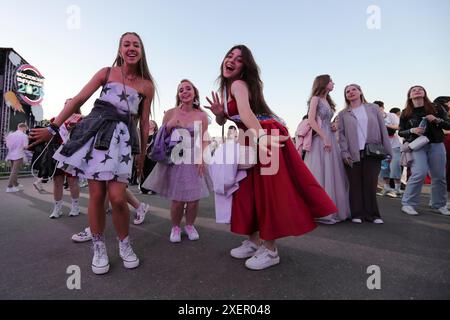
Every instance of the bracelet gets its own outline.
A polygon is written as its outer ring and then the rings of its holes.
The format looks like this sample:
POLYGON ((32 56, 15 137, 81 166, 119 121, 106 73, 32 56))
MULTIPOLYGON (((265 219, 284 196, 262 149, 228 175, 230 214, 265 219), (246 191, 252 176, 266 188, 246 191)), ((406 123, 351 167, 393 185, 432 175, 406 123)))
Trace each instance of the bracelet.
POLYGON ((57 134, 58 133, 54 131, 52 127, 48 126, 47 129, 53 136, 57 134))
POLYGON ((59 126, 52 122, 53 123, 50 123, 48 127, 52 129, 54 132, 58 133, 59 131, 59 126))

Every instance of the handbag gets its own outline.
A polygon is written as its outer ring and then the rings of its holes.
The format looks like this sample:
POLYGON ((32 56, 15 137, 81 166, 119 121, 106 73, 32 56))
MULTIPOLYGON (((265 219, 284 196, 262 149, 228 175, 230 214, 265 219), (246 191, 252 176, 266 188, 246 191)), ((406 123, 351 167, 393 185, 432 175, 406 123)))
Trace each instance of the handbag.
POLYGON ((364 152, 364 156, 376 159, 383 160, 387 158, 387 152, 383 145, 374 143, 368 143, 365 145, 364 152))
MULTIPOLYGON (((382 144, 376 143, 366 143, 366 144, 363 151, 363 156, 368 157, 379 160, 383 160, 387 158, 388 154, 387 151, 382 144)), ((358 121, 357 123, 359 127, 360 127, 362 132, 364 132, 364 130, 362 130, 361 126, 358 121)), ((365 137, 365 138, 367 142, 367 137, 365 137)))
POLYGON ((424 135, 420 136, 416 139, 410 143, 409 144, 409 148, 414 151, 417 150, 421 149, 423 147, 427 144, 429 143, 429 139, 425 136, 424 135))

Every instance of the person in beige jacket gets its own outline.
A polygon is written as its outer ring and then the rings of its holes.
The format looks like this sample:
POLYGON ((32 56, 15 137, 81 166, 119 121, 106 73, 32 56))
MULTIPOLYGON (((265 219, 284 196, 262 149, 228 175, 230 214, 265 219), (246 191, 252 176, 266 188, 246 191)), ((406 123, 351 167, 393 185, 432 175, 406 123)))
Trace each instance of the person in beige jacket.
POLYGON ((379 110, 378 106, 367 102, 359 85, 353 84, 346 86, 344 91, 346 104, 346 108, 339 113, 339 142, 342 158, 346 166, 346 170, 350 186, 350 207, 353 223, 361 223, 365 220, 377 224, 383 224, 378 207, 376 195, 378 177, 380 172, 381 160, 364 156, 363 151, 366 144, 371 143, 382 144, 390 156, 392 156, 392 151, 387 131, 381 114, 379 110))

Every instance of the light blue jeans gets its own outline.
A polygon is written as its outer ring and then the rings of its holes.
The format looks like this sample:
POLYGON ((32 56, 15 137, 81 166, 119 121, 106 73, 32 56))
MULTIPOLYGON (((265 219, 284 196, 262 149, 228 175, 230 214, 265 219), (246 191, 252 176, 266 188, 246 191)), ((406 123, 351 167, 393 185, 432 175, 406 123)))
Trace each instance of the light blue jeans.
POLYGON ((419 205, 420 201, 420 196, 424 180, 429 171, 431 175, 431 204, 433 208, 438 208, 445 207, 447 202, 446 162, 446 151, 443 143, 431 143, 416 151, 412 151, 413 161, 411 169, 411 176, 408 181, 405 192, 402 199, 402 205, 415 207, 419 205))

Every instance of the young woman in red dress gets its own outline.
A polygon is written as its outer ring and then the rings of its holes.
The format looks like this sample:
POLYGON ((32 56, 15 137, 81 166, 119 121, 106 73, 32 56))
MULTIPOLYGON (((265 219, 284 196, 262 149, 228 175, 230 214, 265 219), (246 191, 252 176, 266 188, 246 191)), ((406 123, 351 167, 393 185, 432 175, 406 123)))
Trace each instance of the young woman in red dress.
POLYGON ((270 109, 264 99, 259 69, 250 50, 245 45, 237 45, 229 50, 221 64, 220 87, 221 96, 212 92, 212 99, 207 99, 210 104, 208 108, 213 112, 219 125, 223 125, 229 119, 236 123, 240 132, 240 144, 245 143, 242 139, 243 131, 247 137, 249 128, 256 135, 253 140, 258 148, 258 159, 256 165, 247 170, 247 177, 239 183, 239 188, 233 195, 231 222, 231 232, 249 236, 249 240, 244 241, 240 247, 231 250, 232 257, 246 260, 246 267, 253 270, 263 270, 280 262, 275 240, 286 236, 298 236, 311 231, 316 227, 315 218, 328 216, 338 210, 335 205, 304 164, 295 147, 284 124, 270 109))

